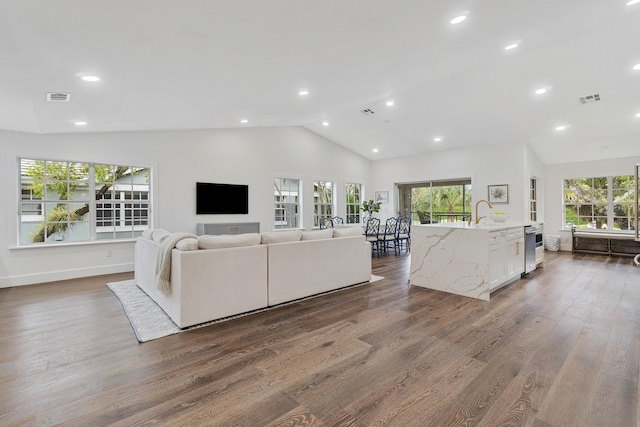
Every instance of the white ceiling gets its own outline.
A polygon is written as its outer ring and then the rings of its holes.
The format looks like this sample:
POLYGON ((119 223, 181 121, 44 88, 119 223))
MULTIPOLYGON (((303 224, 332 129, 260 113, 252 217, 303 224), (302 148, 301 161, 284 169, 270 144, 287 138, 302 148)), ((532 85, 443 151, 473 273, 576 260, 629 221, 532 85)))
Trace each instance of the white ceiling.
POLYGON ((628 0, 318 0, 92 0, 0 0, 0 129, 40 133, 287 126, 303 126, 372 160, 489 143, 526 141, 545 164, 640 156, 640 73, 632 68, 640 62, 640 4, 627 5, 628 0), (46 102, 46 92, 71 92, 69 103, 46 102), (578 97, 598 93, 602 100, 581 106, 578 97), (86 83, 78 77, 89 73, 102 77, 99 83, 86 83), (455 26, 448 21, 464 12, 469 18, 455 26), (506 52, 503 47, 518 39, 520 47, 506 52), (546 95, 533 95, 540 86, 550 88, 546 95), (554 130, 560 123, 570 125, 563 133, 554 130), (360 112, 368 107, 376 113, 367 116, 360 112), (76 120, 89 122, 85 127, 74 126, 76 120), (310 90, 308 96, 297 95, 302 88, 310 90), (389 98, 396 102, 392 108, 384 104, 389 98), (442 135, 441 144, 432 140, 442 135))

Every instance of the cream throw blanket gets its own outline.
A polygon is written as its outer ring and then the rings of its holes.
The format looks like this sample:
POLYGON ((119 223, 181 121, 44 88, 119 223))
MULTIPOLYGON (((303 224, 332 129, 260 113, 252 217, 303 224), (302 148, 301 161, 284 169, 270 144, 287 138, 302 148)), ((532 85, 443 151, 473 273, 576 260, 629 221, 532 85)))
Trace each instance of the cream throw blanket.
POLYGON ((189 233, 173 233, 165 238, 160 244, 160 246, 156 263, 156 272, 155 270, 156 285, 159 290, 165 294, 171 294, 171 260, 172 250, 180 240, 187 238, 197 238, 197 236, 189 233))

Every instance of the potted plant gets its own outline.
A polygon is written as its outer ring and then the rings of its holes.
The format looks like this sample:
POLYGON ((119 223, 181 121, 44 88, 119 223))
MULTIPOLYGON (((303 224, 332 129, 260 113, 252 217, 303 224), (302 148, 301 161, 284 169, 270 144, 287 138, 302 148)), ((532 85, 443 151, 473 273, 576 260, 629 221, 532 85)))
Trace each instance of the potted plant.
POLYGON ((370 201, 364 201, 363 206, 362 205, 361 210, 366 213, 363 217, 363 220, 366 225, 366 223, 368 218, 373 216, 374 211, 375 212, 379 212, 380 208, 380 203, 376 202, 372 199, 368 200, 370 201))

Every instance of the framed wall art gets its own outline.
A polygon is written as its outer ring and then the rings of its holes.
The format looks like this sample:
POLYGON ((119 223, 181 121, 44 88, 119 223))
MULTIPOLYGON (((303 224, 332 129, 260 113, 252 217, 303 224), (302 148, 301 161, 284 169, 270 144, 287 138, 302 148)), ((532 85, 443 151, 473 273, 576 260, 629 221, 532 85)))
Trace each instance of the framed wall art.
POLYGON ((388 191, 376 191, 375 194, 375 202, 382 203, 388 203, 388 199, 389 195, 388 191))
POLYGON ((504 204, 508 203, 508 184, 502 185, 488 185, 488 199, 490 203, 494 204, 504 204))

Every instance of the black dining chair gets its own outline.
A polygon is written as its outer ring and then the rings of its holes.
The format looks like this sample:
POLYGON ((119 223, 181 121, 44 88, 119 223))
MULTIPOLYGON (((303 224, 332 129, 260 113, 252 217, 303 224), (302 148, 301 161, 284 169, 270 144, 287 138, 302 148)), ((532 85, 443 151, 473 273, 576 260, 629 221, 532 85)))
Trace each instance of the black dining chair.
POLYGON ((334 224, 332 220, 332 218, 326 217, 319 219, 319 223, 320 229, 322 229, 333 228, 334 224))
POLYGON ((374 249, 379 258, 380 254, 380 243, 378 239, 380 224, 380 219, 371 217, 367 220, 366 224, 365 231, 366 240, 371 244, 372 252, 373 254, 374 249))
POLYGON ((332 223, 334 228, 335 228, 336 225, 340 225, 344 224, 344 222, 343 218, 338 216, 335 216, 331 218, 332 223))
POLYGON ((410 248, 411 238, 410 240, 411 223, 412 221, 410 216, 407 215, 398 217, 398 223, 396 231, 396 239, 398 248, 400 252, 402 251, 403 243, 404 242, 406 246, 406 251, 409 252, 410 248))
POLYGON ((382 249, 386 254, 391 244, 393 245, 395 254, 398 255, 398 247, 396 238, 396 234, 398 219, 394 217, 389 217, 386 221, 384 232, 378 236, 379 244, 382 244, 382 249))

